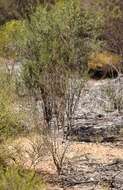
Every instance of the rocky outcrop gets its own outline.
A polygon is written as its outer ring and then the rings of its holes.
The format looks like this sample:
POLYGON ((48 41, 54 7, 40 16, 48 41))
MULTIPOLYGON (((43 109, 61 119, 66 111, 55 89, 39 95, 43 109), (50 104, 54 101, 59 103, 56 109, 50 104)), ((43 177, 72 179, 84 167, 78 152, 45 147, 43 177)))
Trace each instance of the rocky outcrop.
POLYGON ((67 166, 67 170, 64 169, 64 172, 62 176, 64 183, 64 187, 71 187, 68 189, 72 190, 71 186, 75 190, 100 190, 104 189, 104 187, 109 190, 123 190, 123 160, 118 160, 120 159, 114 160, 108 164, 103 163, 97 163, 96 160, 92 159, 91 160, 87 157, 86 156, 74 160, 68 165, 67 166))
POLYGON ((99 114, 98 115, 92 114, 92 117, 88 116, 84 119, 79 119, 79 121, 72 129, 71 134, 72 140, 75 140, 87 142, 107 142, 120 141, 123 136, 123 116, 119 114, 113 114, 109 116, 106 116, 99 114))
POLYGON ((123 134, 123 77, 111 80, 93 81, 89 81, 86 86, 83 90, 76 113, 73 120, 73 126, 70 135, 74 141, 75 140, 88 142, 92 142, 117 141, 122 140, 123 134), (120 106, 120 110, 118 110, 118 105, 120 106), (117 104, 116 108, 115 104, 117 104))

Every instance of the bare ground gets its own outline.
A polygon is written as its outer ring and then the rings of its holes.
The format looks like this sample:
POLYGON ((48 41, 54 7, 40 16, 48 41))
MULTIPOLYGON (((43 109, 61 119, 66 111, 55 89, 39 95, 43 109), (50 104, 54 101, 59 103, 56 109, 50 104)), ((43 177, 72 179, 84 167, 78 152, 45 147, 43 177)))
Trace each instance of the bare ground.
MULTIPOLYGON (((55 169, 54 171, 54 166, 51 159, 50 158, 45 161, 39 166, 38 167, 38 171, 41 171, 41 175, 45 173, 44 178, 49 185, 48 184, 47 190, 52 190, 50 189, 56 190, 60 189, 71 190, 84 190, 89 189, 89 190, 93 189, 98 190, 102 188, 102 190, 106 190, 103 186, 107 186, 107 190, 109 189, 108 178, 110 182, 110 177, 112 177, 116 174, 121 172, 122 173, 123 172, 123 168, 119 166, 117 166, 118 160, 120 164, 121 159, 122 161, 123 155, 123 148, 112 144, 113 145, 109 144, 82 143, 84 144, 78 143, 73 143, 71 146, 67 155, 66 168, 63 169, 68 171, 65 172, 61 178, 66 181, 62 184, 61 180, 57 179, 57 175, 55 169), (107 184, 105 185, 105 179, 102 179, 107 176, 107 184), (117 167, 112 168, 113 165, 117 167), (66 175, 65 177, 63 176, 66 175)), ((118 187, 117 187, 113 189, 118 189, 118 187)))
MULTIPOLYGON (((123 155, 123 147, 122 143, 102 143, 104 144, 98 143, 86 143, 72 142, 68 150, 63 170, 63 174, 58 177, 51 157, 49 154, 44 155, 42 160, 36 165, 35 169, 41 176, 44 180, 46 182, 47 186, 46 190, 111 190, 109 189, 116 190, 122 190, 123 182, 123 155), (110 187, 111 181, 113 181, 116 174, 116 178, 114 183, 114 187, 110 187)), ((29 140, 25 138, 21 139, 17 141, 22 145, 23 149, 25 147, 29 150, 30 144, 29 140)), ((24 162, 25 160, 25 166, 29 166, 31 162, 29 156, 26 156, 24 162)))

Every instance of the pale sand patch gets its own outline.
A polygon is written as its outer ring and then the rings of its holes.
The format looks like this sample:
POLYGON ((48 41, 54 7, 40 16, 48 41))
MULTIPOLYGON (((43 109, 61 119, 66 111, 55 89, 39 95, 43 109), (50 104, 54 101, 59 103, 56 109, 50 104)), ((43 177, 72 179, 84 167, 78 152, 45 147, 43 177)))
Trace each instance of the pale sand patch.
POLYGON ((116 159, 123 159, 123 148, 115 147, 111 147, 110 145, 106 145, 98 143, 73 143, 70 148, 69 151, 68 157, 71 158, 75 156, 89 155, 98 160, 103 163, 107 163, 111 160, 116 159))

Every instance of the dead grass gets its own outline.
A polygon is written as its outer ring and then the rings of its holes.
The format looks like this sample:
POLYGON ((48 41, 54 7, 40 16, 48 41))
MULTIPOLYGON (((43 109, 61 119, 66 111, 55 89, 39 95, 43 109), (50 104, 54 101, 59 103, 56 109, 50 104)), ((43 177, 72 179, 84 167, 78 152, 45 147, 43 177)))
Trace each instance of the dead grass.
MULTIPOLYGON (((94 159, 98 162, 96 163, 105 163, 107 164, 111 162, 112 160, 117 159, 123 159, 123 148, 117 147, 114 145, 111 146, 111 144, 107 145, 99 143, 81 143, 73 142, 70 146, 68 150, 67 157, 67 159, 71 159, 77 156, 78 157, 80 157, 86 155, 90 158, 94 159)), ((29 156, 27 153, 32 150, 31 147, 31 143, 34 142, 35 142, 36 136, 32 135, 31 136, 29 139, 25 137, 25 138, 20 137, 20 138, 14 141, 14 144, 17 144, 21 147, 22 151, 25 151, 26 149, 25 163, 24 165, 29 165, 29 156)), ((56 172, 54 168, 54 164, 53 164, 51 156, 48 154, 44 154, 44 156, 41 162, 37 164, 36 168, 39 172, 39 170, 50 172, 49 173, 53 174, 56 172)))
POLYGON ((112 64, 117 67, 122 59, 119 55, 111 53, 112 52, 107 52, 105 51, 101 53, 98 52, 91 55, 89 59, 88 66, 89 69, 95 69, 99 67, 102 68, 106 65, 112 64))

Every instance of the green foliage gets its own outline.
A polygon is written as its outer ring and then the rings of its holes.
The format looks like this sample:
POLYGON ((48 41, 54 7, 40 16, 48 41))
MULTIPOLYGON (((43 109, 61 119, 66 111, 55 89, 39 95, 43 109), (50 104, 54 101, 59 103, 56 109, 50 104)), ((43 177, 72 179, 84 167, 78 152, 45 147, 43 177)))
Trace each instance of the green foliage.
POLYGON ((40 80, 40 76, 44 68, 51 67, 58 65, 62 66, 63 65, 72 70, 76 70, 81 69, 81 71, 85 70, 87 63, 87 59, 90 52, 94 51, 100 47, 102 42, 99 39, 100 34, 102 29, 103 22, 103 18, 101 12, 96 12, 90 9, 82 8, 80 0, 74 1, 76 0, 69 0, 67 1, 61 1, 57 3, 50 10, 42 6, 37 7, 36 11, 30 18, 29 22, 26 22, 27 31, 28 31, 26 43, 23 44, 20 49, 20 53, 25 63, 23 68, 24 70, 24 79, 27 83, 31 83, 32 87, 36 86, 38 81, 40 80))
POLYGON ((20 126, 20 117, 18 112, 14 111, 14 102, 16 97, 15 96, 13 88, 13 83, 10 83, 10 81, 8 81, 8 75, 5 73, 1 73, 0 76, 0 140, 3 140, 5 138, 9 138, 7 137, 13 136, 17 134, 22 130, 20 126))
POLYGON ((22 41, 24 37, 23 35, 25 34, 24 31, 24 22, 20 21, 12 20, 14 21, 11 21, 2 26, 1 25, 0 32, 0 56, 4 57, 10 59, 8 58, 13 58, 15 59, 18 53, 17 52, 18 42, 20 43, 20 37, 22 41), (18 36, 18 38, 15 37, 18 36))
POLYGON ((3 190, 8 190, 6 189, 13 190, 44 190, 45 188, 45 187, 40 177, 41 176, 38 176, 35 172, 27 170, 20 169, 20 168, 11 167, 6 169, 1 170, 0 179, 0 189, 3 190))
POLYGON ((33 52, 36 58, 38 57, 43 65, 52 63, 57 64, 63 64, 68 65, 72 67, 81 66, 84 64, 87 55, 94 47, 94 45, 97 45, 96 40, 99 34, 101 26, 101 15, 90 10, 89 11, 85 9, 81 8, 80 0, 74 1, 76 0, 70 0, 68 1, 64 1, 61 3, 57 3, 52 10, 49 11, 45 8, 39 7, 34 15, 32 15, 30 28, 31 30, 31 38, 30 44, 35 43, 34 48, 37 48, 33 52))

